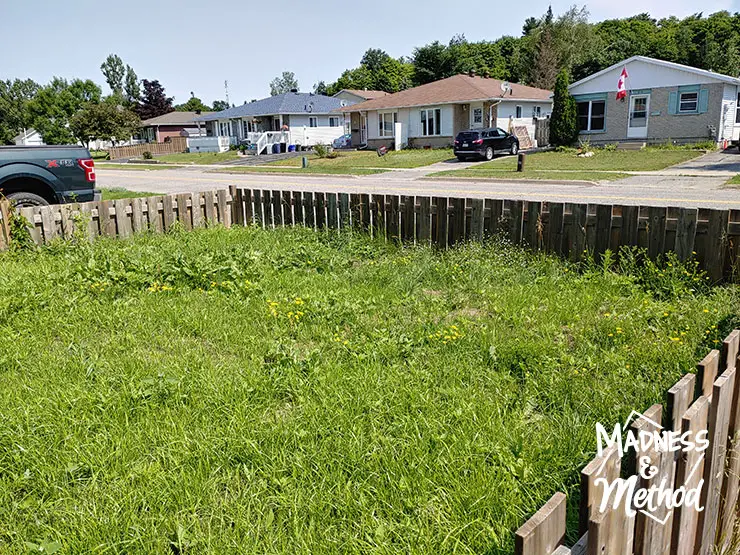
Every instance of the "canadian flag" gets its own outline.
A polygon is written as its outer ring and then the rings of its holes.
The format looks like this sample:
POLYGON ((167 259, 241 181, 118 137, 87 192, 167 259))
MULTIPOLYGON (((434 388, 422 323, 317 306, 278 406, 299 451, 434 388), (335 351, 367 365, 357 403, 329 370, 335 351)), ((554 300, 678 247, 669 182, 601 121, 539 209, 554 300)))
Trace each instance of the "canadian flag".
POLYGON ((617 101, 625 98, 627 94, 626 87, 626 79, 628 78, 628 74, 625 66, 621 73, 618 83, 618 88, 616 96, 617 101))

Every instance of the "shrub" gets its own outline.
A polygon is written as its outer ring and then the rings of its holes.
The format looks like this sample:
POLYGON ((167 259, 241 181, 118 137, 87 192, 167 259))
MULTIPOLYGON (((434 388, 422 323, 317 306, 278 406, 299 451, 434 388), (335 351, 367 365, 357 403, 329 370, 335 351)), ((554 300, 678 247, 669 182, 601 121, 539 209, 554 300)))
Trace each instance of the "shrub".
POLYGON ((336 151, 333 150, 327 154, 326 157, 326 158, 333 159, 340 157, 340 153, 336 151))
POLYGON ((329 153, 329 149, 326 145, 318 144, 313 147, 313 149, 315 154, 320 158, 326 158, 329 153))
POLYGON ((153 159, 153 155, 151 151, 145 151, 142 153, 142 157, 147 160, 149 160, 153 159))
POLYGON ((576 104, 575 100, 568 90, 569 82, 568 76, 566 70, 561 70, 557 78, 555 86, 553 102, 553 110, 550 122, 550 142, 556 146, 568 146, 573 144, 578 138, 578 130, 576 104))

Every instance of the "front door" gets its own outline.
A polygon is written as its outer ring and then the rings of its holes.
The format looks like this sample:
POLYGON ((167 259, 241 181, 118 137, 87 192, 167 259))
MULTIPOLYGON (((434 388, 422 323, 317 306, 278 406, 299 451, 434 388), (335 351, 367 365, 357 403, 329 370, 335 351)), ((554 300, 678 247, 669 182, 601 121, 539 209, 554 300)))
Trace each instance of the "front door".
POLYGON ((647 138, 648 128, 649 113, 650 95, 632 95, 630 99, 629 117, 627 135, 628 138, 647 138))
POLYGON ((367 114, 361 114, 360 119, 361 119, 360 128, 360 140, 361 144, 367 143, 367 114))

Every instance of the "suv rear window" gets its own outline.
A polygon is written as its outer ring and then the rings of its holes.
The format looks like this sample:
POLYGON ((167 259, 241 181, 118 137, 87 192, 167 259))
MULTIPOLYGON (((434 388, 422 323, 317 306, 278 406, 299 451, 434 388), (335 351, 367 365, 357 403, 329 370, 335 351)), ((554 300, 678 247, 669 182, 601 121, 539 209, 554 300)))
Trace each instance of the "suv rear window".
POLYGON ((459 141, 468 141, 477 140, 479 137, 479 133, 476 131, 469 131, 467 132, 460 132, 457 137, 458 142, 459 141))

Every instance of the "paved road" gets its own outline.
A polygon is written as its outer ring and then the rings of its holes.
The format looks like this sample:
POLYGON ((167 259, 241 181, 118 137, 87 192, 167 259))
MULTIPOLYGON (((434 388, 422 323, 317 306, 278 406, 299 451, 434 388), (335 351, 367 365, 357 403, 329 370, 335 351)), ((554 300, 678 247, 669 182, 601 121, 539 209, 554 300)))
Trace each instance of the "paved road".
MULTIPOLYGON (((453 166, 445 162, 424 168, 364 176, 327 176, 260 174, 235 174, 211 173, 209 168, 195 167, 191 168, 149 171, 105 170, 103 165, 97 167, 99 188, 119 187, 131 190, 163 193, 197 191, 226 187, 233 184, 249 188, 292 190, 412 194, 425 194, 437 196, 493 197, 526 200, 628 204, 740 209, 740 189, 721 187, 734 170, 728 170, 728 164, 718 160, 715 167, 704 172, 700 163, 688 168, 675 167, 680 171, 648 172, 617 181, 593 183, 563 183, 516 180, 502 181, 425 178, 426 174, 453 166), (723 168, 717 172, 717 165, 723 168)), ((455 168, 461 168, 464 164, 454 164, 455 168)))

